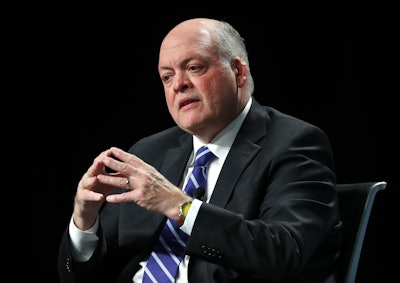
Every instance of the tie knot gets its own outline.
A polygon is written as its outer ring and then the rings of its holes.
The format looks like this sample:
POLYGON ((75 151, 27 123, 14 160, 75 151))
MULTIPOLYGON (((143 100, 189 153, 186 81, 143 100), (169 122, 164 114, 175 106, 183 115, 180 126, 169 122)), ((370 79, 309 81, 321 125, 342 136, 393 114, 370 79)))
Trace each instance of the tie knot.
POLYGON ((216 157, 215 156, 206 146, 200 147, 196 154, 194 165, 195 167, 198 166, 206 166, 208 162, 209 162, 216 157))

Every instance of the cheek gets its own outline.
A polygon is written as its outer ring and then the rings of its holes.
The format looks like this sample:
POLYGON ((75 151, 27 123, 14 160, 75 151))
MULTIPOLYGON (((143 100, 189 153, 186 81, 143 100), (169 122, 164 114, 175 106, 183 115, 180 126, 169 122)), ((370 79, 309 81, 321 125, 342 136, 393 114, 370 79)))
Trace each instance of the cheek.
POLYGON ((165 100, 167 104, 168 107, 172 106, 174 101, 174 96, 175 98, 173 91, 169 88, 165 86, 164 87, 164 92, 165 100))
POLYGON ((168 94, 168 92, 169 91, 165 90, 165 99, 169 112, 172 114, 174 110, 174 107, 175 95, 171 93, 172 94, 168 94))

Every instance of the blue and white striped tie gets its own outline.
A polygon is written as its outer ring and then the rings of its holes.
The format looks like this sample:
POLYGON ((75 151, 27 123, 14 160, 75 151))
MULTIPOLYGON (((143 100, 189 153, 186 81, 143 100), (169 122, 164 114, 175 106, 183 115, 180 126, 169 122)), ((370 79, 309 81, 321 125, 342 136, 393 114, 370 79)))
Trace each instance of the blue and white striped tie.
MULTIPOLYGON (((165 225, 158 241, 155 245, 147 264, 145 267, 145 271, 143 279, 143 283, 154 282, 160 283, 165 282, 175 282, 176 275, 180 263, 184 256, 185 252, 186 242, 189 236, 181 230, 175 221, 168 219, 165 225)), ((188 181, 184 191, 190 196, 197 195, 202 195, 205 193, 198 190, 205 190, 206 186, 206 166, 215 156, 207 147, 203 146, 197 151, 193 170, 190 178, 188 181)))

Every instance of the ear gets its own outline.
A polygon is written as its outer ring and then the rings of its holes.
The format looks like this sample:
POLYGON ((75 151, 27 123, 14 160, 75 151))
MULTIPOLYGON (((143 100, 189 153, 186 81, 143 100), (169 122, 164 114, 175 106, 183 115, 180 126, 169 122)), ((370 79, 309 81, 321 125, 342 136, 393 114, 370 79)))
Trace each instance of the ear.
POLYGON ((248 66, 245 62, 245 61, 238 57, 237 57, 234 62, 235 64, 235 71, 236 79, 238 87, 242 87, 245 83, 247 78, 248 70, 248 66))

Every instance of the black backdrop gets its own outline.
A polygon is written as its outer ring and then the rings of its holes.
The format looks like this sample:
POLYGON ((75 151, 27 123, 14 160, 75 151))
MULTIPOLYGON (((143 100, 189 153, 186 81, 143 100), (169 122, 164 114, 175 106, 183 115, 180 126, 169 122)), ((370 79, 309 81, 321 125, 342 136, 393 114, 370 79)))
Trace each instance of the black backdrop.
MULTIPOLYGON (((255 81, 255 96, 257 100, 322 127, 330 136, 335 153, 338 181, 342 183, 364 181, 388 181, 388 188, 377 195, 364 244, 366 252, 362 254, 357 282, 383 282, 396 274, 398 241, 397 221, 400 182, 396 173, 398 156, 397 138, 398 122, 393 96, 398 95, 395 56, 395 14, 393 7, 382 2, 376 3, 321 5, 316 6, 288 5, 241 9, 236 17, 226 13, 203 13, 176 12, 185 16, 172 16, 158 6, 163 15, 156 15, 129 5, 111 4, 73 7, 64 3, 35 3, 3 9, 7 51, 4 58, 6 65, 5 84, 1 84, 6 110, 15 109, 13 123, 4 118, 5 128, 22 134, 13 134, 12 144, 17 146, 18 158, 13 158, 20 168, 18 176, 34 178, 29 192, 35 200, 34 209, 27 214, 34 224, 24 232, 24 245, 32 245, 30 232, 34 232, 34 263, 38 278, 50 282, 57 282, 56 267, 58 241, 71 216, 73 195, 79 178, 100 151, 111 146, 118 146, 126 149, 139 138, 155 132, 173 124, 165 106, 162 86, 157 73, 158 48, 163 37, 170 28, 183 19, 204 16, 227 20, 237 28, 247 42, 251 68, 255 81)), ((24 222, 17 223, 24 228, 24 222)))

